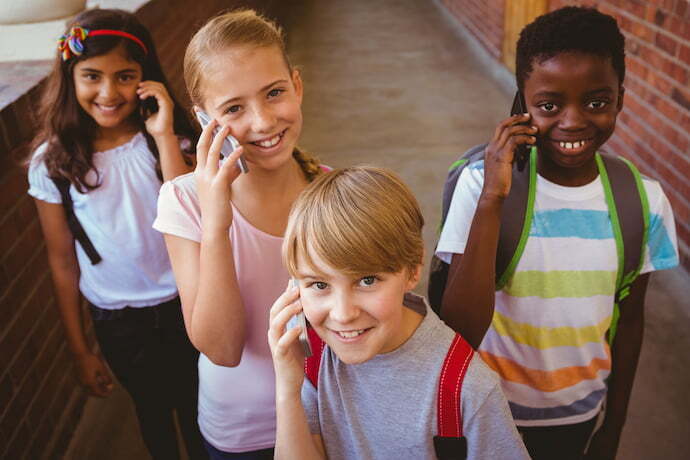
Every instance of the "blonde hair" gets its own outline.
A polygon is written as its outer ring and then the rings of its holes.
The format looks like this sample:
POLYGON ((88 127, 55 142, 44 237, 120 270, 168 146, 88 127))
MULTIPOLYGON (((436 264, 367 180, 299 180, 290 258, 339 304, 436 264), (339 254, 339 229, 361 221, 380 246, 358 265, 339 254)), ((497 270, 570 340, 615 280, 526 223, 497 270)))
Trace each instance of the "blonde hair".
POLYGON ((422 236, 423 218, 418 204, 410 190, 397 175, 388 170, 370 166, 360 166, 334 170, 319 177, 305 189, 293 205, 283 243, 283 261, 292 277, 298 274, 298 258, 302 258, 310 268, 315 269, 310 251, 336 270, 352 275, 362 275, 376 273, 397 273, 406 268, 412 274, 423 261, 424 245, 422 236))
MULTIPOLYGON (((289 72, 292 73, 292 67, 287 54, 284 33, 281 26, 250 9, 240 9, 223 13, 209 20, 192 38, 185 52, 184 61, 184 78, 191 101, 196 105, 203 106, 203 76, 207 74, 208 68, 213 61, 218 59, 219 52, 232 46, 270 47, 275 46, 280 50, 289 72)), ((296 147, 292 155, 300 166, 309 182, 322 172, 319 163, 314 157, 296 147)))

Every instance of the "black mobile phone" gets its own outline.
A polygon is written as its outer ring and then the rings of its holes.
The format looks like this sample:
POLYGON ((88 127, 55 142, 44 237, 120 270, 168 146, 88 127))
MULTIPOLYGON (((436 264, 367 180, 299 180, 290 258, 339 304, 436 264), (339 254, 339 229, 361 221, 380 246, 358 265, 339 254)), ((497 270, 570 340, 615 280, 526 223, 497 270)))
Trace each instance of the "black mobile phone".
POLYGON ((140 105, 143 118, 146 119, 153 114, 158 113, 159 107, 157 101, 155 97, 152 96, 140 101, 140 105))
MULTIPOLYGON (((528 145, 522 144, 517 147, 515 154, 515 160, 517 165, 518 171, 523 171, 530 153, 531 147, 528 145)), ((510 115, 514 115, 528 113, 523 94, 518 90, 515 95, 511 110, 510 115)), ((526 125, 529 123, 521 123, 526 125)))
MULTIPOLYGON (((233 151, 239 147, 239 142, 232 135, 228 135, 224 140, 220 152, 223 158, 225 158, 230 155, 233 151)), ((199 110, 196 113, 196 117, 200 124, 203 130, 207 125, 211 123, 211 118, 206 112, 199 110)), ((249 169, 243 156, 240 156, 237 161, 237 165, 242 173, 248 173, 249 169)), ((219 132, 221 128, 219 125, 214 130, 214 136, 219 132)))

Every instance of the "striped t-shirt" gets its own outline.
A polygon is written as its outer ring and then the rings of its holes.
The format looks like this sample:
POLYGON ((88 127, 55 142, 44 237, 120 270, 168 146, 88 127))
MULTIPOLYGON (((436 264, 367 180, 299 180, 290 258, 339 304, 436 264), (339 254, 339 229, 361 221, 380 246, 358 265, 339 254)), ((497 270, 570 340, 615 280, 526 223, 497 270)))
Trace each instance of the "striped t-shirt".
MULTIPOLYGON (((560 186, 538 176, 534 215, 525 249, 513 276, 502 290, 497 292, 492 323, 479 348, 481 356, 502 378, 502 386, 517 424, 523 426, 545 426, 577 423, 591 419, 599 412, 606 390, 606 381, 611 371, 611 353, 605 335, 611 320, 618 262, 615 241, 600 178, 580 187, 560 186)), ((468 235, 483 183, 483 161, 466 167, 459 179, 437 249, 437 255, 449 264, 453 253, 464 253, 468 235)), ((679 263, 673 215, 668 201, 657 181, 643 179, 650 206, 649 239, 642 273, 674 267, 679 263)))

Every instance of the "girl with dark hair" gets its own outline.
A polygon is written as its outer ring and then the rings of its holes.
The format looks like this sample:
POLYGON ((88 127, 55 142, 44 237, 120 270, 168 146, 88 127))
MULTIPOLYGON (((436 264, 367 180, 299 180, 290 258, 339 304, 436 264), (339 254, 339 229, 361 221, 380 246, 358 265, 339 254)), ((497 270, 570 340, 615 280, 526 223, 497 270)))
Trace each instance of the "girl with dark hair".
POLYGON ((176 410, 187 450, 192 458, 205 457, 197 424, 198 354, 186 336, 175 280, 161 235, 151 228, 156 212, 156 201, 161 183, 192 169, 182 152, 196 141, 196 135, 183 110, 170 95, 149 32, 132 14, 123 11, 95 9, 77 15, 58 42, 58 55, 45 87, 39 115, 40 125, 29 167, 29 193, 35 200, 45 239, 58 304, 70 349, 74 353, 80 380, 94 396, 106 397, 114 385, 106 363, 134 400, 145 444, 155 459, 179 459, 173 417, 176 410), (80 306, 80 291, 87 300, 103 359, 87 345, 80 306))

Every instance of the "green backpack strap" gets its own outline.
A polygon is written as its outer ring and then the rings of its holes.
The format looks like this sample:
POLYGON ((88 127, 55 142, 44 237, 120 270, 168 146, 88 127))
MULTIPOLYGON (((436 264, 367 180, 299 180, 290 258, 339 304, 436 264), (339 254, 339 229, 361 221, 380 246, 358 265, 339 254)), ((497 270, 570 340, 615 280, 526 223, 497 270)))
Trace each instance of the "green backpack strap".
POLYGON ((511 189, 503 204, 501 212, 499 238, 496 259, 496 291, 501 290, 511 278, 522 255, 529 235, 533 216, 536 188, 537 148, 533 147, 530 153, 528 167, 521 172, 517 168, 513 168, 511 189))
POLYGON ((631 286, 638 276, 644 262, 644 256, 647 243, 649 227, 649 204, 639 171, 631 162, 626 159, 597 153, 596 160, 604 190, 616 244, 618 264, 612 321, 609 330, 608 339, 610 346, 614 340, 620 315, 619 303, 629 295, 631 286))

